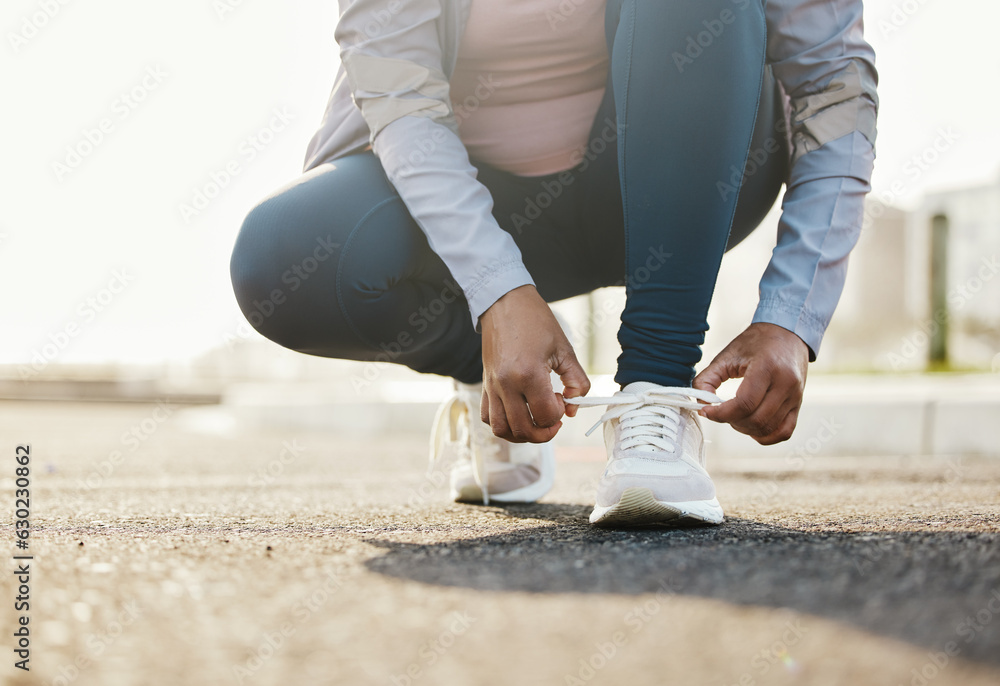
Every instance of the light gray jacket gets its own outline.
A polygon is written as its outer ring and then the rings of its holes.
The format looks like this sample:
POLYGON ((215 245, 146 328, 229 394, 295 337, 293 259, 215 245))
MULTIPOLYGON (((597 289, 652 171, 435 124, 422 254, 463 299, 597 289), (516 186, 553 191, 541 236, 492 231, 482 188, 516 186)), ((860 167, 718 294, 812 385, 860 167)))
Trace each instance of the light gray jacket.
MULTIPOLYGON (((490 191, 480 183, 459 135, 447 85, 456 63, 458 49, 473 0, 340 0, 341 15, 334 34, 340 48, 341 63, 320 129, 307 147, 305 170, 371 146, 393 186, 466 295, 474 323, 499 297, 516 287, 533 283, 514 241, 493 219, 490 191)), ((877 103, 874 51, 863 38, 862 0, 766 0, 767 59, 791 101, 793 157, 776 246, 760 285, 760 301, 753 320, 775 323, 798 334, 815 354, 843 289, 849 253, 858 239, 873 164, 877 103)), ((731 0, 737 8, 753 0, 731 0)))

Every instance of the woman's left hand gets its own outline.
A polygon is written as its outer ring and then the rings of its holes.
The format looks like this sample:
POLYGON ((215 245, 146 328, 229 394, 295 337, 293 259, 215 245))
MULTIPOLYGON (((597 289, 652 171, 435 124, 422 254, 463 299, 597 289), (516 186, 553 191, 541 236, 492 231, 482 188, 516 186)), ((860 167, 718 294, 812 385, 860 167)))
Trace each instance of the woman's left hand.
POLYGON ((777 325, 766 323, 754 323, 733 340, 694 380, 693 387, 715 393, 724 381, 734 378, 744 378, 734 398, 716 406, 705 407, 698 412, 709 420, 731 424, 737 431, 749 435, 762 445, 775 444, 789 439, 795 427, 805 385, 809 356, 808 346, 795 334, 777 325))

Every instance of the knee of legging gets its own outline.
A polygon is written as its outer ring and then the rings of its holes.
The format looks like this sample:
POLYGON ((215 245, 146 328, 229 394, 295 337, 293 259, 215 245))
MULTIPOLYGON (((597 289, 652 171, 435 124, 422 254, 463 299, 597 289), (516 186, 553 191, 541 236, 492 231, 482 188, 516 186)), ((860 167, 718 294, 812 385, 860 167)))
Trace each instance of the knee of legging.
POLYGON ((233 290, 238 306, 252 327, 263 336, 285 347, 296 349, 300 346, 289 337, 290 332, 280 324, 281 317, 275 316, 286 301, 288 288, 282 285, 282 276, 288 265, 283 266, 281 243, 282 228, 279 224, 280 213, 274 205, 281 201, 272 197, 253 208, 243 221, 232 252, 230 263, 230 273, 233 290))

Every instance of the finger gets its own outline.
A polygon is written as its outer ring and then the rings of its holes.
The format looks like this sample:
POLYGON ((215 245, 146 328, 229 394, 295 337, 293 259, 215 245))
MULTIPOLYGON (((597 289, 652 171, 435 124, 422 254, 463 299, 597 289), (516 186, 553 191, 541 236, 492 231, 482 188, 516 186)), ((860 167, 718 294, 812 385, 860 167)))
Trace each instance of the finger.
MULTIPOLYGON (((765 406, 769 406, 770 400, 765 400, 757 410, 744 420, 732 423, 732 427, 739 432, 757 439, 775 434, 779 431, 789 412, 798 408, 798 403, 792 398, 786 398, 782 404, 776 408, 771 405, 769 409, 764 410, 765 406)), ((768 397, 781 395, 773 389, 768 393, 768 397)))
POLYGON ((798 388, 792 386, 784 387, 772 386, 767 398, 760 405, 754 413, 745 419, 745 424, 754 430, 750 435, 756 438, 771 435, 779 432, 788 414, 793 411, 797 411, 802 403, 802 396, 798 388))
POLYGON ((558 375, 564 387, 562 393, 557 395, 563 406, 565 415, 569 417, 575 417, 579 409, 578 405, 565 403, 563 399, 585 396, 591 388, 591 383, 587 375, 572 349, 558 357, 552 370, 558 375))
POLYGON ((793 367, 777 366, 770 374, 770 386, 764 400, 756 410, 742 422, 739 430, 756 438, 760 438, 775 435, 780 431, 787 415, 793 410, 797 411, 802 401, 804 386, 804 380, 793 367))
MULTIPOLYGON (((717 394, 719 389, 724 382, 728 380, 742 377, 744 372, 744 365, 725 350, 715 357, 708 367, 696 376, 692 383, 694 388, 717 394)), ((719 418, 719 406, 700 408, 697 412, 702 416, 713 421, 726 421, 719 418)))
POLYGON ((792 435, 796 426, 799 409, 800 408, 796 407, 789 411, 776 431, 764 437, 755 437, 755 440, 762 445, 773 445, 788 440, 792 435))
POLYGON ((702 415, 713 421, 733 424, 734 426, 747 418, 758 408, 765 397, 770 385, 770 376, 765 370, 759 371, 748 367, 745 377, 734 398, 716 406, 706 407, 699 411, 702 415))
POLYGON ((494 435, 509 440, 514 440, 503 403, 498 394, 491 394, 489 400, 489 423, 494 435))
POLYGON ((798 406, 801 398, 794 380, 783 374, 771 375, 770 385, 762 401, 754 411, 744 419, 733 423, 734 428, 755 438, 770 435, 778 430, 789 411, 798 406))
POLYGON ((591 383, 587 375, 572 349, 560 354, 554 362, 553 369, 559 376, 564 386, 562 395, 566 398, 572 398, 586 395, 591 387, 591 383))
POLYGON ((717 392, 719 387, 727 380, 733 378, 728 371, 728 365, 722 360, 721 356, 717 356, 705 369, 696 376, 691 385, 696 389, 705 390, 713 393, 717 392))
POLYGON ((490 417, 490 408, 489 395, 484 387, 483 393, 482 393, 480 418, 483 423, 487 424, 491 424, 490 417))
POLYGON ((564 404, 564 411, 566 416, 571 417, 575 417, 579 409, 579 405, 566 403, 563 394, 556 394, 564 404))
POLYGON ((525 386, 523 394, 528 407, 533 427, 545 428, 553 426, 563 417, 565 405, 561 400, 560 396, 553 392, 548 373, 547 371, 542 378, 532 378, 525 386))
POLYGON ((504 403, 511 434, 515 442, 545 443, 555 436, 562 424, 558 421, 549 427, 538 427, 532 419, 526 399, 522 395, 520 400, 504 403))

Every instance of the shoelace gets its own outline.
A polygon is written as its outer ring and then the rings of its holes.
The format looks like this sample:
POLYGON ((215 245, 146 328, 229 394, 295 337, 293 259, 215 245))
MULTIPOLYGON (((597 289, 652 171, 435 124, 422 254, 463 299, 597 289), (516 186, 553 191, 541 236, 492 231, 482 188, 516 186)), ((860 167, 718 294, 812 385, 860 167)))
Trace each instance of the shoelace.
POLYGON ((564 402, 584 406, 606 405, 610 409, 586 432, 587 436, 604 423, 620 417, 621 437, 620 447, 624 450, 648 444, 669 453, 674 452, 680 421, 680 414, 678 410, 682 408, 696 410, 706 406, 698 400, 711 404, 722 403, 722 399, 710 392, 693 388, 671 387, 657 387, 638 393, 620 392, 610 397, 588 397, 566 398, 564 402))
POLYGON ((473 477, 482 492, 484 506, 489 504, 488 472, 485 461, 500 449, 493 441, 484 439, 479 430, 487 430, 484 424, 474 429, 470 428, 481 423, 471 421, 469 417, 469 407, 457 391, 439 407, 432 425, 430 441, 430 460, 428 470, 429 474, 438 468, 444 470, 456 462, 467 459, 471 461, 473 477), (450 460, 443 459, 447 455, 452 455, 450 460))

